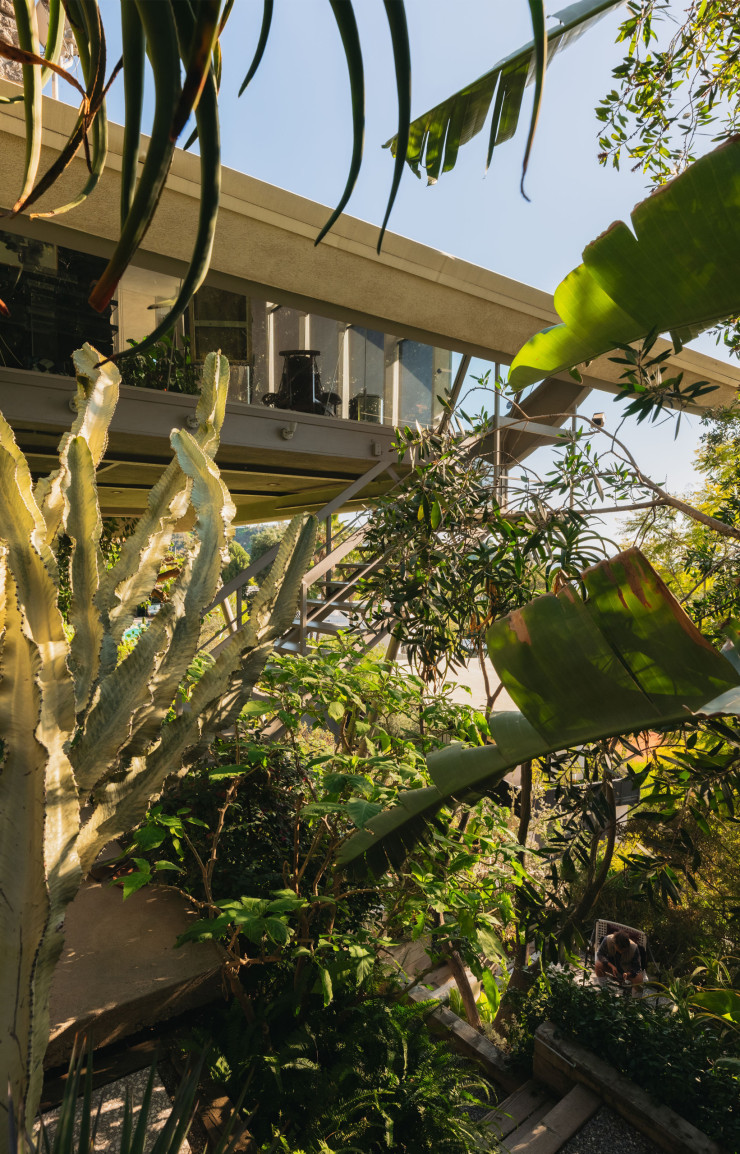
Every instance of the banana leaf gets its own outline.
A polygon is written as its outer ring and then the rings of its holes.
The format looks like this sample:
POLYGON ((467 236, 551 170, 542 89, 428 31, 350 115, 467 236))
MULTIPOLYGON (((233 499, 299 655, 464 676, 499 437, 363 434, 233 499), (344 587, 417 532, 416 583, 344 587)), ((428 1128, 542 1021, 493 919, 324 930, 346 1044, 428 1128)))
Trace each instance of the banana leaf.
POLYGON ((677 347, 708 327, 740 312, 740 281, 735 273, 740 261, 740 136, 733 136, 636 206, 631 214, 632 229, 622 221, 615 222, 583 251, 583 261, 555 290, 554 305, 564 324, 548 328, 532 337, 517 354, 510 368, 509 383, 517 391, 540 379, 574 367, 622 345, 642 339, 652 332, 670 332, 677 347))
POLYGON ((443 806, 476 800, 497 785, 508 771, 524 761, 607 737, 676 724, 696 714, 736 711, 740 705, 740 675, 735 667, 702 636, 638 549, 630 549, 583 572, 584 597, 571 585, 541 597, 496 622, 486 636, 493 667, 519 710, 493 714, 489 723, 495 744, 467 750, 456 743, 428 755, 427 764, 433 785, 401 793, 398 805, 372 819, 344 844, 337 859, 339 866, 356 870, 368 866, 377 877, 390 865, 398 865, 423 837, 443 806))
MULTIPOLYGON (((492 69, 412 122, 406 159, 416 177, 421 177, 421 168, 426 171, 428 183, 435 183, 441 172, 450 171, 455 165, 459 148, 482 130, 495 93, 495 100, 487 162, 488 167, 495 146, 513 137, 518 126, 525 87, 537 81, 540 89, 544 71, 544 52, 538 57, 538 41, 534 39, 496 63, 492 69)), ((560 23, 547 34, 547 60, 572 43, 611 10, 619 5, 623 0, 580 0, 553 14, 560 23)), ((384 145, 395 158, 399 139, 397 134, 384 145)))

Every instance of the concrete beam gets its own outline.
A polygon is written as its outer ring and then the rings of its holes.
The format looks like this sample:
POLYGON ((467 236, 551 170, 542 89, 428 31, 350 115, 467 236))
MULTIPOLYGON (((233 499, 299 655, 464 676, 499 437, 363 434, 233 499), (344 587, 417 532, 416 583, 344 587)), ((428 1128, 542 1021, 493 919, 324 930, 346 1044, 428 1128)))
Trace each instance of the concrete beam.
MULTIPOLYGON (((318 248, 313 240, 329 214, 329 208, 230 169, 223 169, 222 198, 209 281, 216 285, 256 295, 485 359, 508 363, 526 340, 536 332, 558 321, 551 294, 388 232, 381 254, 376 254, 377 227, 344 215, 318 248)), ((105 255, 110 254, 119 231, 119 181, 123 129, 111 124, 108 164, 93 198, 64 216, 62 225, 55 221, 3 220, 3 228, 105 255)), ((178 149, 156 216, 136 261, 147 267, 180 275, 190 257, 199 204, 199 159, 178 149)), ((0 206, 14 203, 22 179, 25 131, 22 103, 0 110, 0 147, 4 161, 0 175, 0 206)), ((734 399, 740 386, 740 370, 686 349, 667 361, 669 371, 684 371, 686 384, 707 378, 721 386, 710 403, 734 399)), ((72 107, 45 97, 42 169, 59 153, 77 114, 72 107)), ((77 191, 87 174, 81 154, 38 207, 47 209, 77 191)), ((621 368, 602 356, 585 370, 584 384, 615 391, 621 368)), ((18 86, 0 80, 0 94, 17 93, 18 86)), ((656 351, 668 345, 658 341, 656 351)))

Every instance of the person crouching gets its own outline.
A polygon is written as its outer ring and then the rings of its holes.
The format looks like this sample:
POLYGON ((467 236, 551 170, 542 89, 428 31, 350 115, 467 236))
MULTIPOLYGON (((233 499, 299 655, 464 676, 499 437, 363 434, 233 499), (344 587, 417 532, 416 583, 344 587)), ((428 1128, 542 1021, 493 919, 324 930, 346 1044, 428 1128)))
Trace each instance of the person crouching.
POLYGON ((603 937, 597 951, 594 968, 599 984, 604 984, 604 979, 611 978, 623 985, 631 985, 633 995, 640 996, 645 977, 638 945, 622 930, 603 937))

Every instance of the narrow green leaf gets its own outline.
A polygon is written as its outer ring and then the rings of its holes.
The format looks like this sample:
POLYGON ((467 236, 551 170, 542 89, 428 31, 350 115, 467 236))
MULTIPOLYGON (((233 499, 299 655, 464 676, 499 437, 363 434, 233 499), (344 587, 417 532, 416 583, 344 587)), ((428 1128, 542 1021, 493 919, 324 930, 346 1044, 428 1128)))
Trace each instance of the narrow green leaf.
POLYGON ((329 0, 341 37, 349 74, 352 109, 353 131, 353 148, 348 176, 344 191, 337 206, 313 243, 317 246, 332 227, 344 209, 349 200, 359 175, 364 145, 365 115, 365 94, 364 71, 359 33, 351 0, 329 0))
POLYGON ((547 63, 547 35, 545 25, 545 12, 543 0, 529 0, 529 5, 534 37, 535 50, 534 57, 535 79, 535 90, 528 137, 522 167, 520 190, 523 196, 528 200, 524 191, 524 183, 541 107, 547 63))
POLYGON ((411 101, 411 65, 408 29, 404 5, 396 0, 384 0, 385 11, 389 26, 392 43, 396 80, 398 107, 398 130, 396 140, 394 173, 389 197, 377 244, 377 252, 380 253, 385 232, 400 184, 407 156, 410 133, 411 101))
POLYGON ((251 63, 237 96, 241 96, 248 86, 256 73, 262 60, 269 36, 274 8, 274 0, 263 0, 263 16, 257 46, 251 63))

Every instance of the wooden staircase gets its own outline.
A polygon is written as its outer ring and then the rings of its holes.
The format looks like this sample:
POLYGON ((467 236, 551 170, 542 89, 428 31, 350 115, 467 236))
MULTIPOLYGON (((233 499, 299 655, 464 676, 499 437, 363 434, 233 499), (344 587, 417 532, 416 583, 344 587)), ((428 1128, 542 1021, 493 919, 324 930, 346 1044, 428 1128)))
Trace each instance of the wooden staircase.
POLYGON ((491 1144, 482 1148, 500 1154, 556 1154, 566 1142, 584 1126, 602 1105, 602 1099, 582 1084, 576 1085, 559 1099, 549 1088, 533 1080, 528 1080, 482 1120, 493 1131, 491 1144))

